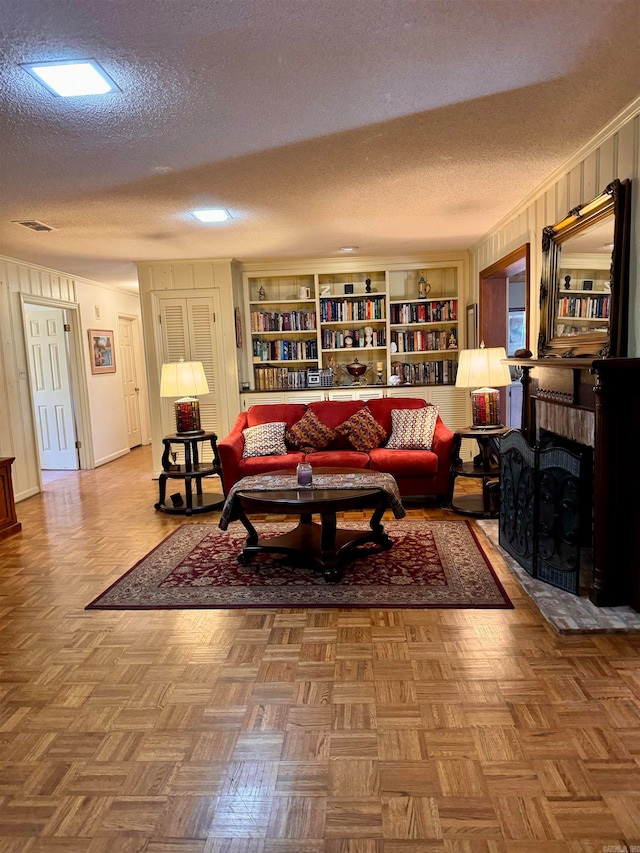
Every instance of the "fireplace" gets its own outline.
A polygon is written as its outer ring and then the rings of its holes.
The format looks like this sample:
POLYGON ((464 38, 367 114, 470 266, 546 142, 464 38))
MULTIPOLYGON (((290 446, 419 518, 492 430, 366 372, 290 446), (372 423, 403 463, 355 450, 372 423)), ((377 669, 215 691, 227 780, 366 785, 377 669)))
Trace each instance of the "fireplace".
MULTIPOLYGON (((593 503, 594 481, 594 456, 593 447, 540 427, 538 431, 539 444, 542 451, 554 448, 559 452, 559 468, 563 470, 564 466, 562 451, 566 451, 575 459, 579 460, 579 483, 576 485, 580 543, 585 552, 588 548, 592 564, 593 536, 593 503)), ((569 462, 569 470, 574 470, 575 466, 569 462)))
MULTIPOLYGON (((560 483, 567 490, 563 498, 571 508, 566 517, 569 525, 576 524, 575 538, 579 545, 577 578, 587 584, 589 599, 597 606, 629 605, 640 612, 640 456, 633 442, 640 432, 640 358, 547 358, 507 361, 522 368, 523 402, 522 436, 526 446, 530 448, 531 482, 536 484, 529 502, 532 515, 528 522, 537 529, 525 561, 541 576, 535 563, 541 527, 551 526, 558 532, 555 516, 558 510, 555 501, 560 483), (570 463, 569 467, 578 465, 577 484, 570 486, 559 473, 560 481, 554 482, 555 473, 547 472, 548 493, 539 494, 540 465, 546 454, 562 452, 578 460, 570 463), (535 509, 536 500, 546 504, 547 520, 535 509)), ((553 583, 564 578, 556 575, 552 560, 547 580, 553 583)), ((562 471, 562 465, 549 458, 555 471, 562 471)), ((544 547, 550 554, 555 547, 548 539, 544 547)), ((521 495, 521 506, 528 501, 521 495)), ((501 501, 501 527, 503 522, 503 510, 501 501)))
POLYGON ((529 445, 521 432, 514 430, 502 437, 500 444, 500 505, 499 544, 532 576, 573 594, 586 593, 591 584, 593 527, 592 520, 592 472, 593 456, 589 449, 545 431, 534 448, 529 445))

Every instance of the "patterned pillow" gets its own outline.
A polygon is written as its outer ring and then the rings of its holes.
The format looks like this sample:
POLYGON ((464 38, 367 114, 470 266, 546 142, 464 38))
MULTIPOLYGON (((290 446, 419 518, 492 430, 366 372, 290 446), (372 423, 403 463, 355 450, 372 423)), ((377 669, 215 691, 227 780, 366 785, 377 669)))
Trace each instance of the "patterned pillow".
POLYGON ((311 453, 319 451, 327 447, 336 436, 336 431, 324 424, 312 410, 307 410, 301 419, 294 424, 285 434, 285 440, 291 446, 305 453, 311 453))
POLYGON ((387 436, 386 432, 367 407, 363 407, 346 421, 337 427, 336 431, 343 436, 356 451, 368 452, 372 449, 381 445, 387 436))
POLYGON ((271 422, 247 428, 243 430, 244 443, 243 458, 251 457, 284 455, 288 453, 284 438, 286 427, 286 422, 271 422))
POLYGON ((439 407, 435 405, 431 405, 418 409, 391 410, 392 432, 386 447, 390 449, 419 449, 432 450, 434 433, 439 412, 439 407))

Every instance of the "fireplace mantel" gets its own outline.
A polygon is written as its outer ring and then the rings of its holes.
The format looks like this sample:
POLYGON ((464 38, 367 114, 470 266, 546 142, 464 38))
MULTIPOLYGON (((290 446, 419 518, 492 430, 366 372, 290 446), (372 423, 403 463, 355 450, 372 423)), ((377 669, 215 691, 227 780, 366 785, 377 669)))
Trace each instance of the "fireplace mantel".
POLYGON ((640 455, 636 440, 640 433, 640 358, 562 358, 522 359, 510 358, 505 362, 522 369, 523 407, 521 430, 531 446, 538 441, 541 427, 594 448, 593 553, 593 579, 590 591, 590 600, 598 606, 629 605, 640 612, 640 455))

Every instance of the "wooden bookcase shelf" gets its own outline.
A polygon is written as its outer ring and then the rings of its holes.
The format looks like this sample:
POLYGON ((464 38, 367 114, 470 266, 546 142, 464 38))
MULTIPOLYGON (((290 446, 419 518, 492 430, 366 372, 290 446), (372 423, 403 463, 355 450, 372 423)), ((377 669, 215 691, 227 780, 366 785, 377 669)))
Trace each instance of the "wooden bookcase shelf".
POLYGON ((351 381, 344 367, 354 360, 368 364, 367 381, 371 382, 381 369, 384 381, 396 374, 404 384, 429 385, 451 385, 455 382, 460 334, 460 313, 463 262, 457 261, 410 265, 381 264, 367 270, 307 271, 244 272, 245 313, 251 336, 247 367, 253 388, 260 391, 308 388, 304 368, 333 372, 334 385, 347 385, 351 381))

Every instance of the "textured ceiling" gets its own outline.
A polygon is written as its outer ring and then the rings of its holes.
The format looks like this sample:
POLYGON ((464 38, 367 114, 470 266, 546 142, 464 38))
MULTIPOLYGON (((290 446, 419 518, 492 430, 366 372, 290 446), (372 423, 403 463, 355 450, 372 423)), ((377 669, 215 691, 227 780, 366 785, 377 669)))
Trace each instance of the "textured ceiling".
POLYGON ((234 257, 242 261, 336 257, 341 246, 356 245, 361 256, 416 254, 431 250, 468 248, 640 93, 640 0, 217 0, 0 0, 0 253, 107 283, 136 286, 136 259, 234 257), (102 97, 60 99, 46 93, 18 63, 65 58, 95 58, 110 72, 122 91, 102 97), (200 224, 186 212, 202 205, 228 208, 233 221, 217 226, 200 224), (39 219, 57 230, 37 234, 11 222, 18 219, 39 219))

